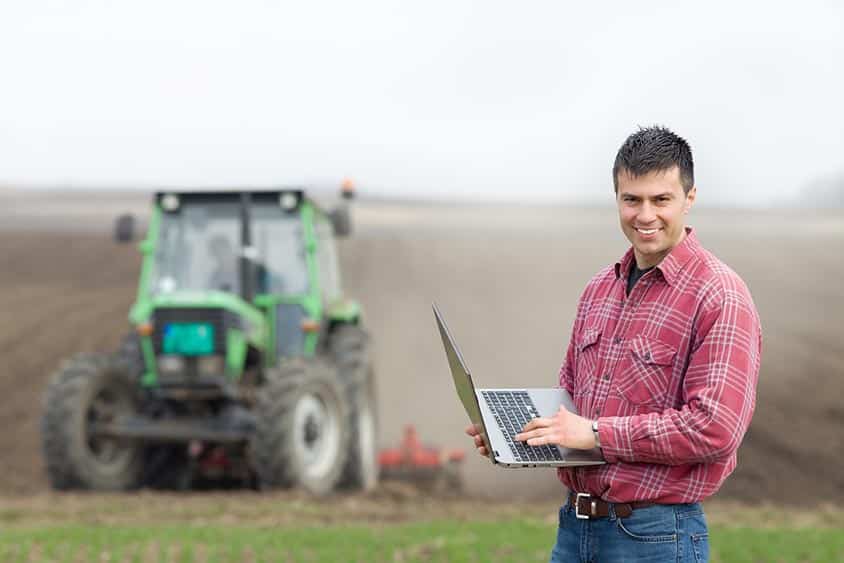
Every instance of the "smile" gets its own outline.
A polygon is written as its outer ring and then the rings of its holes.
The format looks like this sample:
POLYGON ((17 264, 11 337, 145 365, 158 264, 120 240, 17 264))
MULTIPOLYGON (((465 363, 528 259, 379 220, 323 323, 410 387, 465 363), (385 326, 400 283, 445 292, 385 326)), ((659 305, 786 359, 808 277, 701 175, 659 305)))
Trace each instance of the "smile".
POLYGON ((636 231, 642 234, 647 235, 655 234, 657 232, 661 230, 662 229, 657 228, 649 229, 635 228, 636 231))

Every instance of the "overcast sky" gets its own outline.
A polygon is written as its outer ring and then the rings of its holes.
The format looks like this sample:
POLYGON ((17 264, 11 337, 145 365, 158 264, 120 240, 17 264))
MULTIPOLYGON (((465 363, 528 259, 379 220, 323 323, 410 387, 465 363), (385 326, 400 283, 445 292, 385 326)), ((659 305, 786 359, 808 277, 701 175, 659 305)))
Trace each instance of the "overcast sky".
POLYGON ((792 200, 805 184, 844 173, 844 9, 839 2, 736 2, 661 3, 467 2, 348 2, 72 1, 5 0, 0 10, 0 184, 99 186, 333 184, 350 175, 363 191, 387 195, 503 199, 582 200, 611 198, 611 164, 618 146, 638 125, 665 124, 689 140, 695 155, 699 202, 746 205, 792 200))

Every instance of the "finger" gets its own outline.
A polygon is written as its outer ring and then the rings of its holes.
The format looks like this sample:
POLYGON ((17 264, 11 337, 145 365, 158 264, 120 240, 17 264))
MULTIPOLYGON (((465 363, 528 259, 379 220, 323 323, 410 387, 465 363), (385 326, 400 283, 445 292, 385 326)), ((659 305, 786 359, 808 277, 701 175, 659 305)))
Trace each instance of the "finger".
POLYGON ((543 427, 544 428, 539 428, 525 432, 522 432, 515 435, 514 438, 519 441, 525 441, 531 438, 543 435, 547 432, 547 429, 543 427))
POLYGON ((552 420, 548 418, 544 417, 538 417, 531 420, 524 426, 523 431, 529 431, 538 428, 548 427, 552 424, 552 420))
POLYGON ((484 446, 484 442, 482 437, 480 435, 476 435, 475 437, 474 435, 474 442, 476 447, 480 447, 484 446))
POLYGON ((556 445, 557 441, 556 434, 551 433, 543 435, 532 438, 527 441, 527 444, 531 446, 537 446, 553 444, 556 445))
POLYGON ((482 457, 488 457, 488 455, 489 455, 487 450, 485 447, 481 447, 477 450, 482 457))
POLYGON ((470 436, 474 436, 478 434, 478 432, 474 424, 471 424, 465 428, 465 433, 470 436))

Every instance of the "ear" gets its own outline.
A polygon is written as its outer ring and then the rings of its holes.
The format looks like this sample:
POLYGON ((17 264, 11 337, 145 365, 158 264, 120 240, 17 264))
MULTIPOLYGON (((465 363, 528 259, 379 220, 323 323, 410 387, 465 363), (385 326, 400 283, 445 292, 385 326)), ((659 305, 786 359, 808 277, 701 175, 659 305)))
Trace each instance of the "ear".
POLYGON ((696 195, 696 186, 693 186, 686 195, 686 199, 685 200, 683 213, 686 214, 688 213, 694 203, 696 195))

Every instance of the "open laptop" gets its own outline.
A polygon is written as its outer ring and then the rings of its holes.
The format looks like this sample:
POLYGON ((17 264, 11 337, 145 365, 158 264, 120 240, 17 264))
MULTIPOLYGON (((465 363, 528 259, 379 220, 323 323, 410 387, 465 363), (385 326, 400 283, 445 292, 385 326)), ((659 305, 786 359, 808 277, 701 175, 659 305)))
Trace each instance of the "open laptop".
POLYGON ((492 462, 507 467, 555 467, 597 465, 605 463, 599 449, 587 450, 571 449, 548 445, 530 446, 525 442, 516 441, 514 437, 531 418, 553 416, 561 405, 572 412, 577 412, 569 394, 561 388, 505 389, 476 389, 462 356, 437 306, 433 303, 433 309, 457 392, 471 422, 481 429, 481 433, 492 462))

